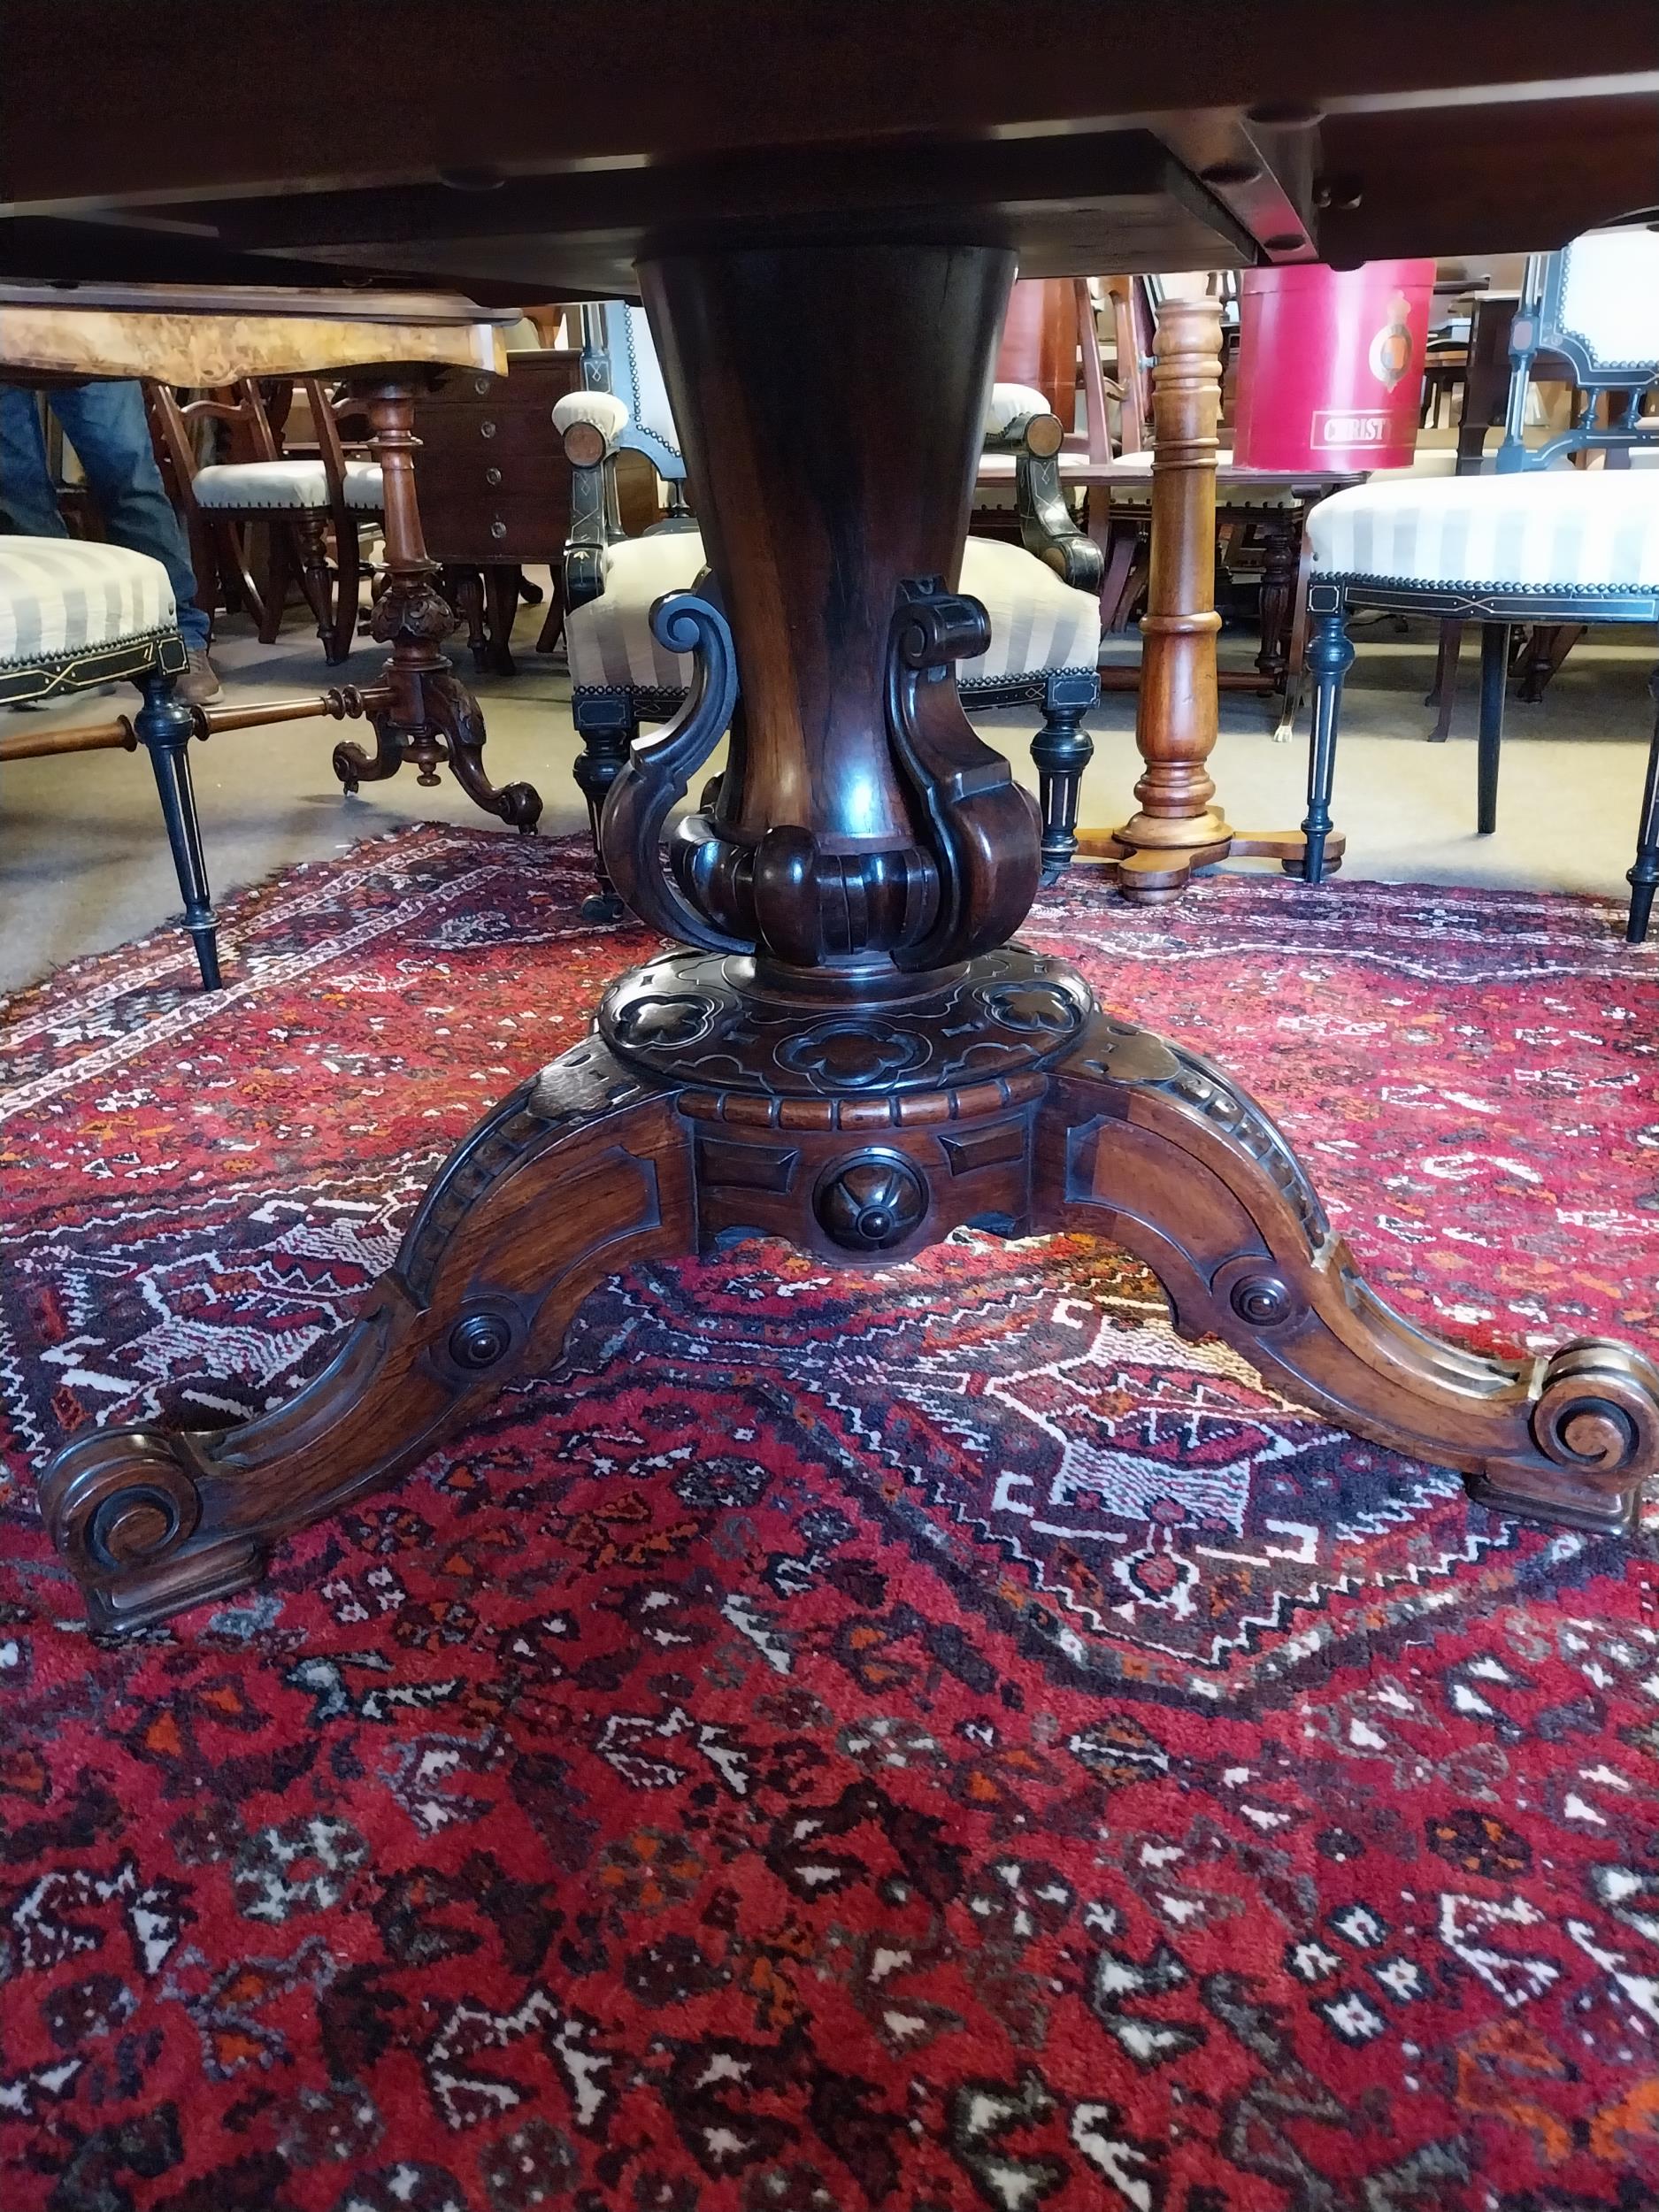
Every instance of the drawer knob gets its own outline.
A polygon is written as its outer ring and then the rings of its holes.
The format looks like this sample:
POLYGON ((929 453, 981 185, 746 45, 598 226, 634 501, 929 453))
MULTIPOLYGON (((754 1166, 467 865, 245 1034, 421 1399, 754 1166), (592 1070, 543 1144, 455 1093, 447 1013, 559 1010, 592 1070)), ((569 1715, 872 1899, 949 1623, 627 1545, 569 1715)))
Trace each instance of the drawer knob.
POLYGON ((493 380, 488 375, 480 374, 474 377, 474 390, 480 395, 486 395, 489 392, 493 380))
POLYGON ((502 480, 502 472, 499 467, 492 465, 485 470, 485 480, 488 485, 494 487, 498 486, 502 480))
POLYGON ((480 423, 480 435, 487 439, 493 438, 496 432, 496 423, 492 419, 487 419, 480 423))
POLYGON ((507 524, 498 518, 493 520, 490 525, 490 534, 492 538, 499 540, 507 534, 507 524))

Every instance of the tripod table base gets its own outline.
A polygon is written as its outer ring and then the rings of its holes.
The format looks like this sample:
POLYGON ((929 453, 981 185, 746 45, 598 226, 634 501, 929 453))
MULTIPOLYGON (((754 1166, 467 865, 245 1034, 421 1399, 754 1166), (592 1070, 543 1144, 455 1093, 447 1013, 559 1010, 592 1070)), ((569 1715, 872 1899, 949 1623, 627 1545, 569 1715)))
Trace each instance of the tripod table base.
POLYGON ((580 1301, 601 1279, 636 1260, 716 1250, 743 1234, 777 1234, 847 1264, 890 1264, 967 1222, 1018 1235, 1060 1229, 1097 1231, 1156 1271, 1184 1334, 1217 1334, 1245 1354, 1276 1387, 1381 1445, 1463 1471, 1474 1496, 1500 1509, 1604 1532, 1632 1525, 1641 1481, 1659 1457, 1659 1376, 1640 1356, 1608 1343, 1575 1343, 1547 1358, 1494 1361, 1430 1339, 1393 1314, 1366 1286, 1286 1140, 1248 1095, 1197 1056, 1094 1011, 1082 980, 1059 962, 1006 946, 904 1000, 858 1015, 767 1001, 744 961, 686 952, 664 956, 612 987, 594 1034, 509 1095, 462 1142, 430 1189, 400 1251, 328 1368, 284 1405, 223 1432, 109 1430, 70 1443, 48 1471, 42 1510, 99 1629, 133 1630, 258 1580, 283 1538, 403 1474, 517 1373, 551 1366, 580 1301))

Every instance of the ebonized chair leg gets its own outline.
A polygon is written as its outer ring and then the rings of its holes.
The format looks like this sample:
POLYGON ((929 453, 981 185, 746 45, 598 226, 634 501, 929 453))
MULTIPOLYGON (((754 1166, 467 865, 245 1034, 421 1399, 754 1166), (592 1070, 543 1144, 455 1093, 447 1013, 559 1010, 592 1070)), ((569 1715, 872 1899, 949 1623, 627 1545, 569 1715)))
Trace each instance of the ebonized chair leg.
POLYGON ((1099 698, 1099 677, 1073 672, 1053 672, 1045 681, 1043 725, 1032 741, 1031 754, 1040 775, 1040 804, 1042 820, 1042 881, 1052 884, 1071 862, 1078 845, 1076 832, 1082 776, 1094 755, 1094 741, 1081 726, 1083 718, 1099 698))
POLYGON ((1635 861, 1626 878, 1632 888, 1626 931, 1626 941, 1638 944, 1646 939, 1659 876, 1659 672, 1658 668, 1650 675, 1648 688, 1655 707, 1655 730, 1648 759, 1635 861))
POLYGON ((598 827, 606 795, 627 760, 629 748, 639 731, 638 717, 632 700, 626 695, 580 698, 572 704, 572 719, 582 747, 572 772, 587 803, 595 847, 595 893, 584 902, 581 918, 591 922, 611 923, 621 920, 626 910, 611 880, 602 855, 598 827))
POLYGON ((1347 608, 1340 599, 1334 607, 1316 607, 1314 637, 1307 657, 1314 676, 1313 726, 1310 758, 1308 813, 1302 826, 1306 842, 1302 862, 1285 861, 1286 872, 1299 873, 1310 884, 1323 880, 1326 841, 1333 826, 1330 808, 1341 692, 1345 675, 1356 654, 1347 633, 1347 608))
POLYGON ((141 680, 143 704, 134 721, 134 731, 149 751, 184 903, 184 926, 192 937, 204 989, 221 988, 215 918, 211 902, 188 755, 194 726, 190 711, 173 697, 173 677, 157 671, 141 680))
POLYGON ((1488 836, 1495 832, 1498 778, 1509 652, 1510 626, 1503 623, 1486 623, 1482 625, 1479 721, 1478 745, 1478 833, 1488 836))

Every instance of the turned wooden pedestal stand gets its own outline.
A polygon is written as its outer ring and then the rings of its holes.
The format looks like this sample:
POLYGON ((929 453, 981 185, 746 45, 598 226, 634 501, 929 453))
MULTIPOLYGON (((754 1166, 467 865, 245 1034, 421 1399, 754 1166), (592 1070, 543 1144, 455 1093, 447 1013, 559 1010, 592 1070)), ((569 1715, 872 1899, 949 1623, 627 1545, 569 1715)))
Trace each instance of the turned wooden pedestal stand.
MULTIPOLYGON (((1078 856, 1114 863, 1119 890, 1135 903, 1167 903, 1179 897, 1193 872, 1233 856, 1278 857, 1287 873, 1301 876, 1306 840, 1301 830, 1244 832, 1233 830, 1213 803, 1217 788, 1205 766, 1218 730, 1216 638, 1221 625, 1215 603, 1217 428, 1220 402, 1220 304, 1216 300, 1170 298, 1159 309, 1152 380, 1155 434, 1150 564, 1135 739, 1147 766, 1134 790, 1140 810, 1114 833, 1079 832, 1078 856)), ((1333 830, 1325 849, 1340 865, 1344 840, 1333 830)), ((1265 587, 1284 592, 1286 579, 1273 573, 1265 587)))
POLYGON ((371 615, 371 634, 391 649, 379 685, 347 693, 349 712, 367 716, 376 734, 373 754, 349 740, 335 746, 332 765, 346 793, 395 775, 407 760, 422 786, 437 786, 439 764, 446 764, 473 803, 523 832, 534 830, 543 803, 534 787, 520 781, 493 787, 481 760, 486 728, 477 702, 439 645, 458 625, 457 614, 435 587, 439 565, 426 554, 416 495, 413 456, 419 445, 412 428, 418 384, 406 373, 354 380, 373 431, 372 449, 382 470, 386 582, 371 615))
POLYGON ((1143 1257, 1163 1279, 1184 1330, 1225 1337, 1279 1387, 1387 1447, 1463 1470, 1484 1502, 1604 1532, 1626 1527, 1659 1443, 1659 1375, 1631 1351, 1594 1342, 1510 1364, 1440 1345, 1393 1317, 1364 1286, 1285 1140, 1220 1070, 1093 1008, 1087 987, 1064 964, 1008 943, 1039 883, 1037 811, 963 715, 952 664, 984 649, 985 611, 955 592, 987 385, 1014 258, 1000 248, 824 248, 658 255, 640 268, 692 475, 719 605, 682 595, 656 611, 664 643, 696 657, 693 693, 675 724, 634 748, 603 818, 608 864, 630 903, 688 949, 665 952, 611 988, 591 1036, 505 1099, 452 1156, 330 1367, 283 1406, 226 1432, 103 1432, 71 1443, 47 1473, 43 1509, 100 1628, 132 1627, 255 1580, 280 1537, 407 1469, 518 1370, 549 1365, 587 1290, 634 1259, 709 1250, 741 1233, 774 1233, 845 1264, 892 1263, 967 1222, 1010 1233, 1092 1229, 1143 1257), (730 722, 729 768, 662 855, 662 826, 730 722))

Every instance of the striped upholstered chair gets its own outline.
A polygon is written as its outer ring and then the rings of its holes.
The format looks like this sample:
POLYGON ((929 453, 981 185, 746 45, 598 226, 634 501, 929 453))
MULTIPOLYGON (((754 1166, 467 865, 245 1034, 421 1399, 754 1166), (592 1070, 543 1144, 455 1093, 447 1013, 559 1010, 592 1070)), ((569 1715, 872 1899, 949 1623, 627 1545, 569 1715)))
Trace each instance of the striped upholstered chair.
MULTIPOLYGON (((1018 386, 997 386, 987 413, 986 447, 1013 455, 1022 543, 971 536, 966 544, 959 588, 987 606, 992 643, 984 657, 958 664, 958 687, 967 708, 1040 703, 1044 718, 1031 749, 1040 773, 1045 878, 1051 879, 1073 853, 1080 776, 1094 749, 1081 720, 1098 698, 1101 555, 1072 523, 1051 477, 1062 432, 1041 395, 1018 386)), ((593 820, 599 887, 583 910, 589 919, 618 919, 623 910, 597 854, 599 812, 642 720, 668 719, 685 696, 690 662, 663 649, 650 633, 649 611, 662 595, 692 588, 705 567, 702 538, 690 517, 679 513, 638 538, 623 537, 616 521, 615 455, 632 438, 629 406, 615 390, 590 388, 561 398, 553 411, 572 470, 572 534, 565 558, 565 633, 575 727, 583 742, 575 773, 593 820)), ((634 310, 632 359, 649 342, 649 324, 634 310)))
MULTIPOLYGON (((1659 618, 1659 478, 1643 470, 1543 469, 1522 472, 1431 480, 1383 476, 1325 500, 1310 515, 1311 663, 1315 677, 1315 711, 1307 818, 1306 879, 1319 881, 1328 832, 1340 692, 1354 651, 1346 634, 1350 608, 1372 608, 1483 625, 1476 828, 1483 835, 1494 832, 1510 628, 1513 624, 1653 623, 1659 618)), ((1659 878, 1659 729, 1655 726, 1642 803, 1627 933, 1632 943, 1644 939, 1659 878)), ((1649 686, 1659 703, 1659 673, 1649 686)))
MULTIPOLYGON (((187 752, 196 725, 192 711, 173 697, 175 680, 187 665, 187 651, 177 632, 173 595, 166 571, 157 560, 116 546, 65 539, 0 535, 0 709, 32 703, 125 678, 136 681, 144 700, 125 742, 143 744, 150 754, 185 907, 184 924, 193 941, 204 988, 220 987, 215 918, 211 906, 187 752)), ((24 733, 0 742, 0 760, 65 750, 63 732, 24 733)), ((108 742, 124 741, 112 731, 108 742)))

